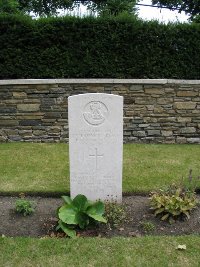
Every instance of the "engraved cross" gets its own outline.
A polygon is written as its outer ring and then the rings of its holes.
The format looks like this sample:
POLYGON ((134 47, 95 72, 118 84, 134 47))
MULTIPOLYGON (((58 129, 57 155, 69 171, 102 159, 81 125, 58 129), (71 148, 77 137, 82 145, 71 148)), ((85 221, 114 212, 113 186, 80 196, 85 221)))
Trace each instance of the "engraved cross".
POLYGON ((98 170, 99 164, 98 163, 98 159, 103 157, 105 155, 103 154, 98 154, 98 148, 95 148, 95 153, 93 154, 89 154, 90 157, 94 157, 95 159, 95 169, 98 170))

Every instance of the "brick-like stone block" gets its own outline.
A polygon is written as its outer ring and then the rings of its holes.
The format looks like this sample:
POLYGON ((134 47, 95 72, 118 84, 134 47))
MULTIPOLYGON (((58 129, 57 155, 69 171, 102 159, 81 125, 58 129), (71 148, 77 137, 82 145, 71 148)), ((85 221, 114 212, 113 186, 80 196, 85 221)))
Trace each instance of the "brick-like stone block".
POLYGON ((148 131, 148 136, 160 136, 161 135, 161 131, 159 130, 148 130, 147 133, 148 131))
POLYGON ((133 86, 132 84, 129 88, 130 91, 138 92, 142 92, 143 94, 144 90, 143 85, 141 85, 137 84, 139 85, 135 84, 133 86))
POLYGON ((21 120, 20 122, 19 120, 19 125, 26 126, 31 126, 40 125, 41 124, 41 120, 21 120))
POLYGON ((196 144, 194 143, 199 144, 200 144, 200 138, 187 138, 187 142, 192 144, 196 144))
POLYGON ((134 137, 145 137, 146 135, 145 131, 133 131, 132 134, 134 137))
POLYGON ((10 135, 14 136, 18 135, 18 130, 16 129, 5 129, 5 133, 9 136, 12 136, 10 135))
POLYGON ((26 98, 27 96, 26 92, 13 92, 13 97, 16 98, 26 98))
POLYGON ((3 114, 1 113, 5 114, 16 113, 16 108, 15 107, 11 107, 7 106, 9 107, 0 107, 0 114, 3 114))
POLYGON ((178 122, 182 122, 186 123, 191 122, 192 118, 190 117, 178 117, 177 120, 178 122))
POLYGON ((186 128, 182 128, 180 131, 181 133, 186 134, 195 133, 196 132, 196 128, 194 127, 184 127, 186 128))
POLYGON ((197 96, 198 96, 198 92, 191 90, 187 90, 189 91, 181 90, 183 91, 179 91, 177 92, 177 96, 183 97, 187 97, 192 96, 190 97, 197 96))
POLYGON ((46 112, 44 118, 45 119, 56 119, 61 117, 61 112, 46 112))
POLYGON ((44 106, 53 106, 54 105, 56 101, 55 102, 55 98, 42 98, 41 101, 41 105, 44 106))
POLYGON ((173 103, 173 98, 172 97, 166 98, 168 97, 161 97, 157 99, 157 103, 160 104, 165 105, 166 104, 173 103))
POLYGON ((40 104, 18 104, 17 107, 18 111, 28 112, 32 112, 39 111, 40 109, 40 104))
POLYGON ((0 134, 0 142, 4 143, 5 142, 7 141, 7 136, 1 136, 0 134))
POLYGON ((28 116, 27 113, 23 114, 20 113, 16 115, 16 118, 19 120, 36 120, 41 119, 43 118, 45 113, 39 113, 41 112, 36 113, 32 112, 33 113, 28 113, 28 116))
POLYGON ((11 126, 18 126, 19 124, 20 123, 16 120, 4 120, 0 119, 0 126, 6 126, 4 127, 11 126))
POLYGON ((184 110, 191 109, 191 110, 195 109, 196 105, 196 102, 187 102, 183 101, 185 102, 176 102, 174 103, 174 107, 177 109, 184 110))
POLYGON ((8 136, 8 139, 11 141, 21 141, 22 139, 22 137, 18 135, 16 136, 8 136))
POLYGON ((159 95, 163 95, 165 93, 163 88, 145 88, 145 92, 146 94, 159 95))
POLYGON ((168 131, 164 130, 162 131, 160 132, 162 132, 162 136, 168 137, 173 136, 173 132, 172 131, 168 131))
POLYGON ((164 109, 160 106, 158 106, 154 108, 154 113, 163 113, 164 111, 164 109))
POLYGON ((150 126, 150 124, 139 124, 138 126, 141 128, 145 128, 150 126))

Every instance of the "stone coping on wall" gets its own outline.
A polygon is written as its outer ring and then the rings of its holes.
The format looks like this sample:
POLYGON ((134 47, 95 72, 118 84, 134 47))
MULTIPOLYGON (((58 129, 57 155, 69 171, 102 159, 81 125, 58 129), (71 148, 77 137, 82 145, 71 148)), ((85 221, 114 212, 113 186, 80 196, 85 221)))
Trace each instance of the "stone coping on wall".
POLYGON ((0 80, 0 85, 19 85, 44 84, 150 84, 154 85, 171 84, 195 85, 200 84, 200 80, 188 80, 168 79, 12 79, 10 80, 0 80))

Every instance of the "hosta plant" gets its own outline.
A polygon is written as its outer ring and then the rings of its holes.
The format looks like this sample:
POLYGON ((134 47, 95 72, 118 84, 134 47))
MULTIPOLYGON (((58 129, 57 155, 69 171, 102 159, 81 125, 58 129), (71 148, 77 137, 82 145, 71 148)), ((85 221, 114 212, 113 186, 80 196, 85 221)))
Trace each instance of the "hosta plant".
POLYGON ((59 220, 58 225, 56 229, 57 230, 61 229, 63 231, 69 236, 71 237, 75 237, 76 233, 75 228, 79 227, 80 229, 84 229, 95 221, 106 223, 107 222, 105 218, 103 216, 105 210, 104 205, 104 203, 100 201, 94 202, 89 201, 86 197, 86 196, 79 194, 72 200, 70 197, 66 196, 62 196, 63 201, 64 199, 65 204, 58 209, 58 216, 59 220))
POLYGON ((174 222, 177 218, 184 216, 189 219, 190 217, 190 211, 196 207, 198 203, 198 201, 196 197, 195 192, 188 190, 185 189, 177 185, 174 184, 171 186, 166 190, 160 190, 151 194, 150 201, 151 209, 153 209, 155 215, 160 215, 162 221, 163 220, 169 220, 170 223, 174 222))

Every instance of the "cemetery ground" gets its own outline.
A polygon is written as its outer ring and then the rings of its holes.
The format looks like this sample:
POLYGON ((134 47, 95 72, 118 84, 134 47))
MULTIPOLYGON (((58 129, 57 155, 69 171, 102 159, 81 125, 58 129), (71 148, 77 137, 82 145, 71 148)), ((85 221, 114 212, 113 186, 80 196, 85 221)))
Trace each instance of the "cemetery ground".
POLYGON ((68 145, 63 144, 8 143, 10 144, 0 144, 0 189, 1 193, 0 200, 0 232, 2 236, 0 240, 0 266, 126 266, 200 266, 200 254, 199 250, 200 244, 200 207, 193 211, 190 220, 178 221, 171 225, 166 222, 160 222, 149 209, 148 194, 153 190, 165 187, 173 182, 178 182, 183 176, 187 179, 189 170, 192 169, 194 178, 199 175, 200 157, 199 145, 165 145, 125 144, 123 160, 123 202, 127 215, 122 225, 113 230, 105 226, 79 233, 82 238, 73 239, 56 237, 51 227, 56 222, 55 212, 62 202, 60 196, 69 193, 69 172, 68 145), (14 204, 20 193, 27 195, 27 199, 35 201, 36 209, 32 215, 25 217, 14 212, 14 204), (177 250, 178 245, 186 245, 186 250, 177 250))

